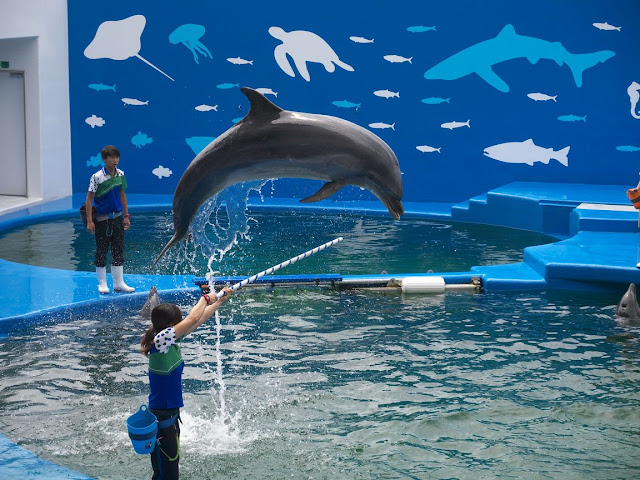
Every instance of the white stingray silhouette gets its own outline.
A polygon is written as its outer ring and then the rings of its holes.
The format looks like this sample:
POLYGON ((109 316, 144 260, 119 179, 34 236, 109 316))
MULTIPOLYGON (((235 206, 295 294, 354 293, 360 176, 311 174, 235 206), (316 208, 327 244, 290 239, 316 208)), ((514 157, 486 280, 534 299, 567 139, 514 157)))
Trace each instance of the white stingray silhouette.
POLYGON ((347 71, 355 71, 351 66, 341 61, 333 49, 319 36, 311 32, 301 30, 289 32, 284 31, 281 27, 269 27, 269 34, 283 43, 275 48, 274 52, 274 56, 277 63, 284 72, 291 77, 295 77, 295 74, 287 58, 287 55, 292 58, 297 69, 301 76, 308 82, 310 81, 310 76, 305 62, 321 63, 329 73, 334 73, 336 64, 347 71))
POLYGON ((90 59, 101 59, 106 58, 114 60, 125 60, 135 56, 174 82, 174 79, 138 54, 141 48, 141 43, 140 38, 146 24, 146 18, 142 15, 135 15, 119 21, 107 21, 102 23, 98 28, 94 38, 90 44, 85 48, 84 55, 90 59))

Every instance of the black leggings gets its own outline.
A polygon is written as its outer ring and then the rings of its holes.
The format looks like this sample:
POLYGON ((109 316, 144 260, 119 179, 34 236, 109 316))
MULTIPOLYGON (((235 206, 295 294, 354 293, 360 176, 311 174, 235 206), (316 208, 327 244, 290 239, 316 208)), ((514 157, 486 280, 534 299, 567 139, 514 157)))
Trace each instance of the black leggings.
MULTIPOLYGON (((159 430, 158 435, 159 443, 151 454, 151 460, 153 471, 152 480, 177 480, 179 477, 179 455, 180 451, 179 438, 180 436, 179 417, 175 423, 167 428, 159 430), (160 458, 160 464, 157 462, 160 458)), ((178 409, 174 410, 149 410, 161 421, 169 418, 176 413, 180 413, 178 409)))
POLYGON ((94 263, 96 267, 105 267, 107 254, 110 247, 111 247, 112 266, 122 266, 124 263, 124 219, 122 215, 113 219, 95 222, 95 232, 96 250, 94 263))

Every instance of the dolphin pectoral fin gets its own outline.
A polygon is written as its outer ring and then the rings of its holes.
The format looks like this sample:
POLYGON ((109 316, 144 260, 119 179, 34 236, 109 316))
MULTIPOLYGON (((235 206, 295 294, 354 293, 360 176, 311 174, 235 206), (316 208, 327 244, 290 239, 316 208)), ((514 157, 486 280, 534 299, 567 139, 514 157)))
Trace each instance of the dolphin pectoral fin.
POLYGON ((487 66, 487 67, 481 70, 475 71, 479 76, 490 85, 500 91, 505 93, 509 91, 509 87, 491 68, 491 66, 487 66))
POLYGON ((329 182, 325 184, 314 194, 310 196, 300 200, 301 203, 308 203, 320 201, 325 199, 329 197, 334 194, 346 185, 348 183, 342 180, 340 181, 335 181, 329 182))

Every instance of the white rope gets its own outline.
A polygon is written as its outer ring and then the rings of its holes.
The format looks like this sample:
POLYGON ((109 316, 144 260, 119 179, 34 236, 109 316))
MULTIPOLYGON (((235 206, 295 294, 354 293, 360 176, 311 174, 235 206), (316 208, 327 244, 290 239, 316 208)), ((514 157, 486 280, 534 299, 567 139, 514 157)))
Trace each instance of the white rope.
MULTIPOLYGON (((255 281, 263 276, 271 274, 280 269, 290 265, 298 261, 314 254, 343 240, 343 237, 339 237, 333 240, 308 251, 270 268, 245 279, 238 283, 237 283, 230 287, 234 291, 235 291, 246 285, 255 281)), ((216 297, 218 298, 223 297, 224 293, 222 290, 216 293, 216 297)))

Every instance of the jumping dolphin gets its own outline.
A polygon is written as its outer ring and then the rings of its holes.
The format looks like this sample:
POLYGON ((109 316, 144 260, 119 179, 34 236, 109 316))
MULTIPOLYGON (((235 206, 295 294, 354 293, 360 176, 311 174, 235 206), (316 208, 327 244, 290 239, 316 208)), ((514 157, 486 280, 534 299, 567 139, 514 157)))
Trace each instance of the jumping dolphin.
POLYGON ((479 43, 463 50, 444 60, 427 71, 423 76, 428 79, 454 80, 475 73, 492 86, 502 92, 509 92, 509 85, 492 70, 492 66, 505 61, 520 58, 527 58, 531 64, 536 64, 541 58, 553 60, 560 66, 566 63, 571 70, 577 87, 582 87, 582 75, 585 70, 607 60, 616 54, 612 51, 606 50, 583 54, 574 54, 569 52, 558 42, 551 42, 533 37, 518 35, 512 25, 508 23, 496 37, 479 43))
POLYGON ((230 185, 252 180, 289 177, 322 180, 327 182, 313 195, 300 202, 316 202, 327 198, 349 184, 367 189, 379 198, 396 220, 404 213, 402 202, 402 181, 398 160, 389 146, 377 136, 365 128, 336 117, 283 110, 251 88, 241 87, 250 102, 250 110, 247 116, 213 141, 198 154, 184 172, 175 191, 172 210, 174 227, 174 234, 155 261, 154 266, 168 249, 184 237, 194 216, 205 201, 230 185))
POLYGON ((636 293, 636 287, 634 283, 631 283, 627 291, 621 299, 615 311, 615 315, 621 318, 633 321, 640 321, 640 307, 638 304, 636 293))
POLYGON ((145 303, 140 312, 141 317, 146 320, 151 320, 151 313, 154 308, 162 303, 158 295, 156 287, 152 286, 149 293, 148 297, 145 303))

